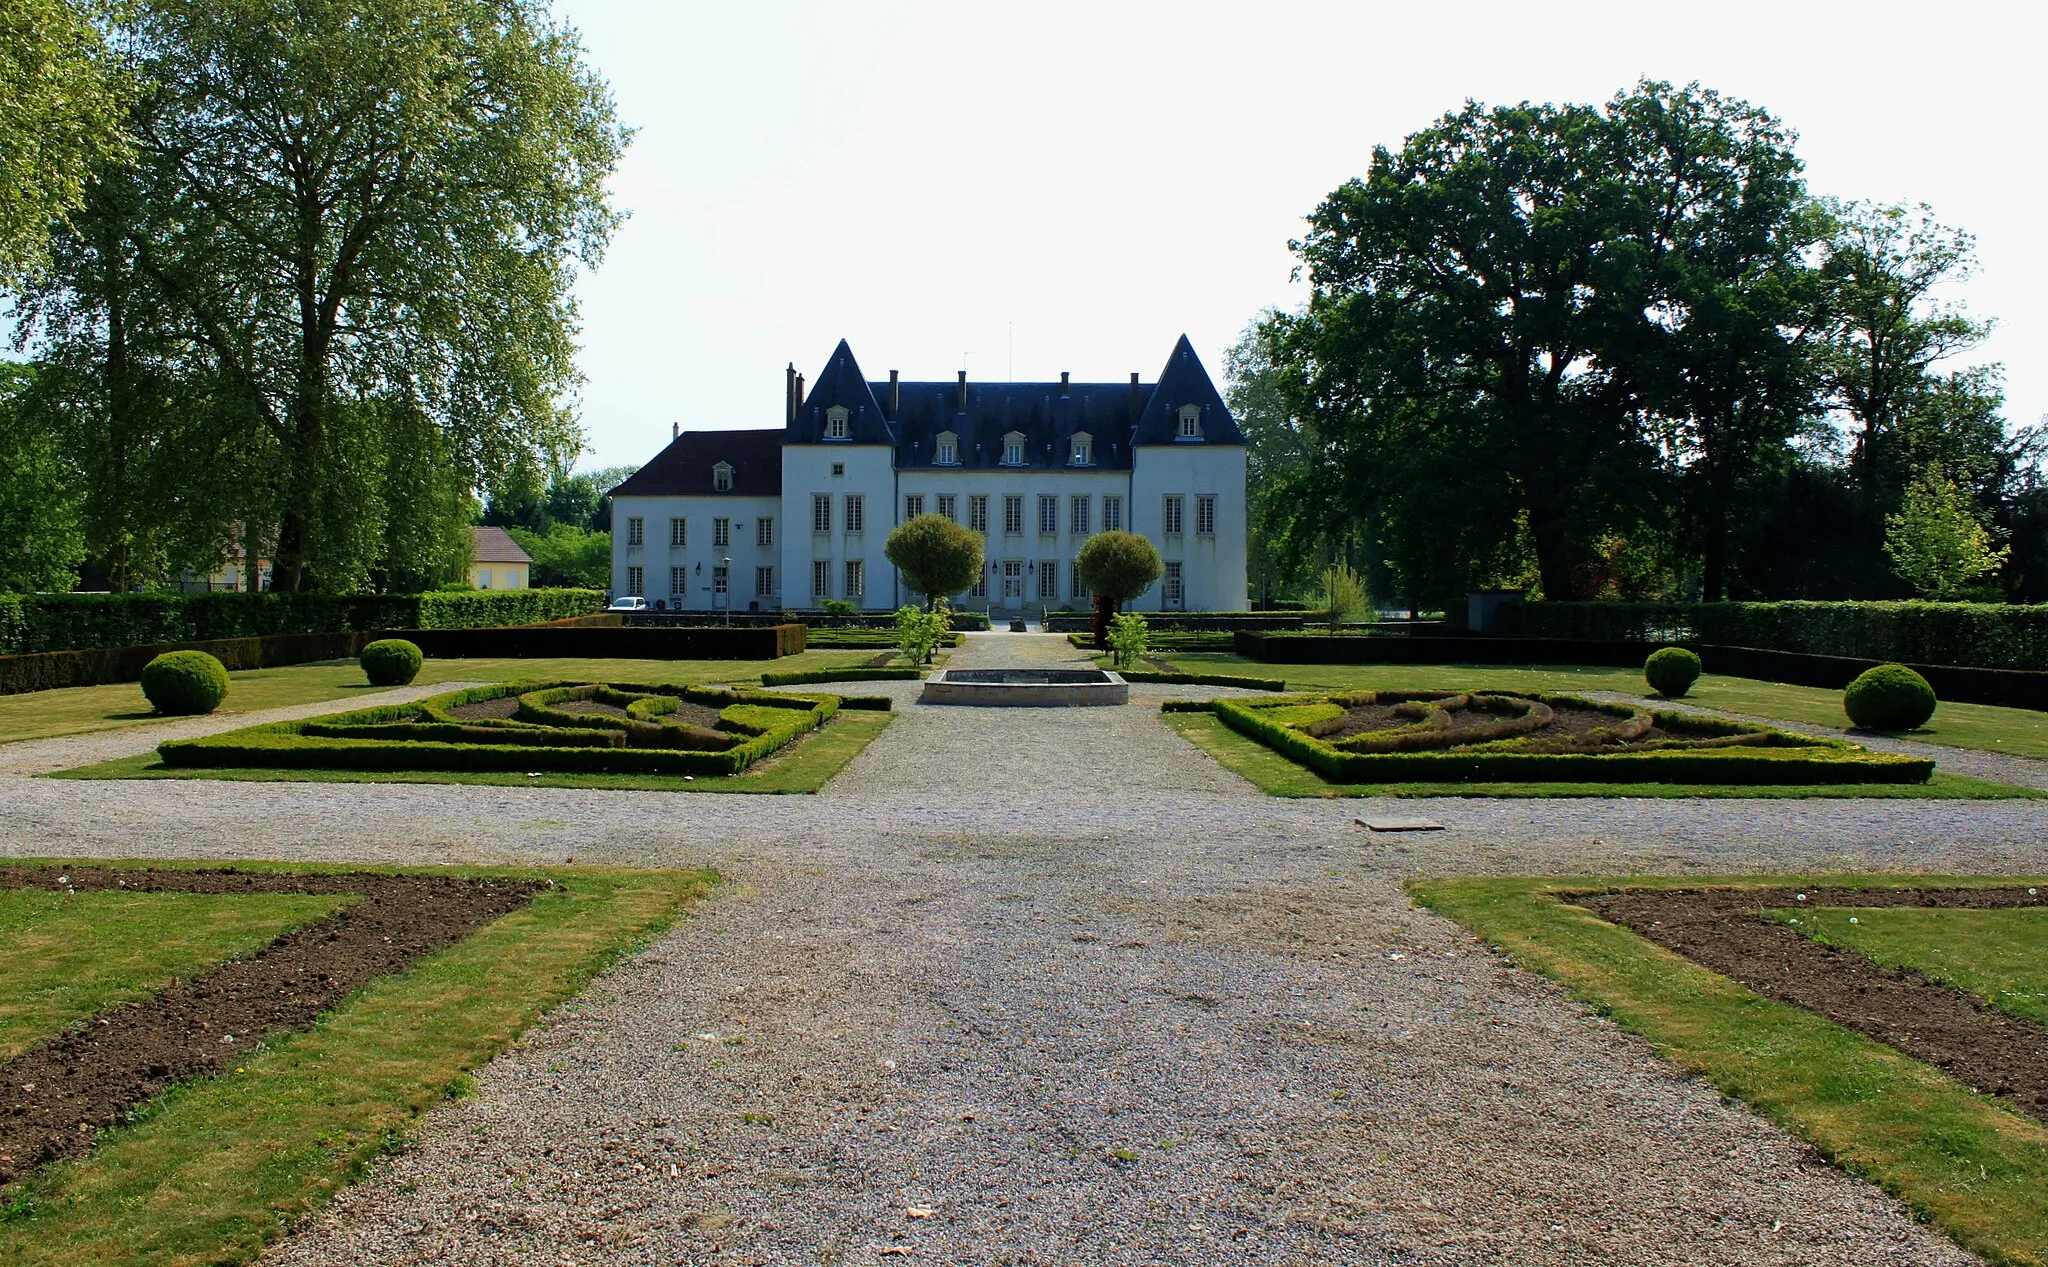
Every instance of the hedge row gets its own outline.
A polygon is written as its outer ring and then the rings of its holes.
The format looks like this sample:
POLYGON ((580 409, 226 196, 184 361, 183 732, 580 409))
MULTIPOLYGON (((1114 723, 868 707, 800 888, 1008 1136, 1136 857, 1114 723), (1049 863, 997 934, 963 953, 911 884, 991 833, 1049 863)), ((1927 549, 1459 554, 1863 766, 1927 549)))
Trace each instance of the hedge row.
MULTIPOLYGON (((1261 612, 1146 612, 1141 613, 1154 631, 1230 631, 1242 629, 1287 630, 1303 628, 1304 618, 1301 613, 1261 612)), ((1049 612, 1044 616, 1043 627, 1047 632, 1068 633, 1089 631, 1092 627, 1092 612, 1066 613, 1049 612)))
POLYGON ((805 648, 806 632, 802 625, 682 627, 543 626, 404 631, 398 635, 414 641, 428 657, 579 658, 768 660, 801 653, 805 648))
POLYGON ((577 589, 442 592, 408 595, 325 595, 316 593, 102 594, 0 595, 0 654, 21 654, 295 634, 408 629, 442 629, 530 624, 597 613, 605 605, 602 591, 577 589))
POLYGON ((180 768, 269 768, 366 770, 541 771, 691 774, 734 774, 829 721, 842 703, 836 695, 777 695, 692 686, 632 687, 643 693, 677 693, 691 701, 718 706, 727 725, 749 737, 725 751, 597 746, 530 746, 490 733, 491 742, 400 742, 309 735, 308 728, 361 727, 439 714, 467 703, 548 689, 550 684, 527 682, 480 687, 438 696, 417 705, 394 705, 307 721, 291 721, 247 728, 198 739, 166 742, 157 748, 164 765, 180 768))
MULTIPOLYGON (((1228 700, 1211 700, 1208 706, 1225 724, 1336 783, 1588 782, 1746 785, 1773 784, 1922 783, 1930 777, 1936 764, 1931 759, 1871 753, 1839 740, 1813 739, 1794 746, 1762 749, 1747 747, 1720 752, 1683 749, 1605 754, 1408 752, 1368 754, 1343 751, 1259 714, 1267 709, 1312 701, 1299 698, 1249 704, 1228 700)), ((1695 715, 1658 711, 1658 722, 1722 729, 1729 733, 1786 733, 1748 723, 1710 721, 1695 715)), ((1518 692, 1497 692, 1607 711, 1616 709, 1573 697, 1518 692)))
POLYGON ((809 671, 765 672, 760 676, 763 687, 777 687, 803 684, 848 681, 874 681, 917 680, 923 676, 923 670, 913 666, 895 667, 855 667, 809 671))
MULTIPOLYGON (((892 649, 898 645, 898 639, 892 625, 891 629, 827 629, 809 628, 806 638, 807 649, 892 649)), ((948 647, 959 647, 964 641, 964 635, 956 630, 942 636, 938 645, 948 647)))
MULTIPOLYGON (((626 625, 658 627, 667 624, 701 624, 708 620, 735 626, 757 626, 799 622, 813 629, 874 630, 894 630, 896 612, 860 612, 852 614, 835 614, 813 609, 799 609, 764 612, 708 612, 700 610, 642 611, 624 614, 626 625)), ((951 615, 951 628, 955 631, 984 631, 990 628, 988 615, 977 611, 954 610, 951 615)))
POLYGON ((1506 634, 1600 640, 1692 642, 1878 661, 2018 670, 2048 670, 2048 605, 2025 606, 1971 603, 1867 602, 1688 603, 1684 604, 1536 602, 1503 606, 1499 614, 1501 631, 1506 634))
POLYGON ((1127 681, 1179 685, 1202 685, 1277 692, 1287 689, 1282 679, 1239 675, 1133 670, 1117 670, 1127 681))
POLYGON ((160 654, 175 650, 199 650, 215 656, 231 671, 271 667, 353 657, 376 635, 360 632, 318 634, 296 634, 0 656, 0 695, 137 680, 143 667, 160 654))

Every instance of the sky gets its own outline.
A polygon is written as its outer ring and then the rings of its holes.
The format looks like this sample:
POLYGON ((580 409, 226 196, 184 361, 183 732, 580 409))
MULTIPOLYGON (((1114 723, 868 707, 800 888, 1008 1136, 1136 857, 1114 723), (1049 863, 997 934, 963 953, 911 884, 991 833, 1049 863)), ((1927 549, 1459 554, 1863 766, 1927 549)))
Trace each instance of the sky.
POLYGON ((628 219, 599 267, 581 278, 584 467, 642 463, 669 440, 672 423, 695 429, 781 426, 785 364, 813 378, 842 337, 870 377, 1052 380, 1153 379, 1183 332, 1221 382, 1223 353, 1261 310, 1303 300, 1288 245, 1323 195, 1366 170, 1374 145, 1392 147, 1465 101, 1603 101, 1644 77, 1701 84, 1767 108, 1797 132, 1811 190, 1846 198, 1931 203, 1938 218, 1977 235, 1979 269, 1944 296, 1999 324, 1968 360, 2006 365, 2010 424, 2048 415, 2048 256, 2039 248, 2047 152, 2037 124, 2048 10, 2029 3, 1510 4, 1244 3, 980 3, 556 0, 636 134, 612 186, 628 219))

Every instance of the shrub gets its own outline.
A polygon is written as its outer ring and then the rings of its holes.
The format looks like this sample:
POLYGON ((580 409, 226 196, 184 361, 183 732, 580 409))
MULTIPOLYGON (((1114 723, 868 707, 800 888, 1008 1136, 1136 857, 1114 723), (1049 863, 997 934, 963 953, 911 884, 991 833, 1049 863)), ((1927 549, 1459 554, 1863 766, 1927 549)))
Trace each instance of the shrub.
POLYGON ((1328 624, 1333 632, 1365 611, 1368 598, 1362 580, 1348 564, 1340 562, 1324 570, 1322 581, 1328 624))
POLYGON ((1701 660, 1693 651, 1676 647, 1665 647, 1651 653, 1644 665, 1644 677, 1656 694, 1671 698, 1682 698, 1701 674, 1701 660))
POLYGON ((1888 731, 1905 731, 1919 728, 1933 715, 1938 700, 1931 687, 1920 674, 1902 665, 1888 664, 1867 670, 1850 683, 1844 694, 1844 707, 1855 726, 1862 729, 1888 731))
POLYGON ((401 686, 412 683, 424 662, 420 648, 412 642, 401 639, 383 639, 367 644, 360 655, 359 662, 370 684, 378 686, 401 686))
POLYGON ((1134 666, 1147 649, 1149 628, 1144 616, 1134 612, 1121 612, 1110 621, 1107 638, 1113 653, 1115 666, 1120 669, 1134 666))
POLYGON ((221 661, 203 651, 170 651, 154 658, 141 672, 140 681, 144 694, 159 713, 170 715, 199 715, 212 713, 226 697, 230 684, 227 672, 221 661))
POLYGON ((913 591, 926 596, 928 606, 944 596, 967 592, 978 581, 983 564, 983 537, 943 515, 927 514, 916 516, 897 526, 890 534, 885 545, 885 556, 897 569, 905 584, 913 591))
POLYGON ((1090 537, 1077 556, 1075 567, 1080 580, 1091 592, 1120 604, 1139 597, 1163 574, 1163 563, 1156 548, 1144 537, 1124 531, 1106 531, 1090 537))
POLYGON ((938 596, 929 609, 912 604, 903 606, 896 614, 896 644, 901 655, 914 666, 929 662, 935 648, 950 634, 949 610, 943 596, 938 596))

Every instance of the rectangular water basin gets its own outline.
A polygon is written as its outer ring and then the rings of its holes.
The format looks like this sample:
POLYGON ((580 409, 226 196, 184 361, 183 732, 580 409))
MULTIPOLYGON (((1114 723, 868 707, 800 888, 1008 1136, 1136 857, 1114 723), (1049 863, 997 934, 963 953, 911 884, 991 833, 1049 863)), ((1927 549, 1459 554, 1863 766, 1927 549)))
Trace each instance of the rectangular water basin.
POLYGON ((1065 707, 1124 704, 1128 701, 1128 684, 1119 674, 1101 669, 1055 669, 1015 668, 1011 669, 943 669, 926 679, 920 697, 920 703, 1002 706, 1065 707))

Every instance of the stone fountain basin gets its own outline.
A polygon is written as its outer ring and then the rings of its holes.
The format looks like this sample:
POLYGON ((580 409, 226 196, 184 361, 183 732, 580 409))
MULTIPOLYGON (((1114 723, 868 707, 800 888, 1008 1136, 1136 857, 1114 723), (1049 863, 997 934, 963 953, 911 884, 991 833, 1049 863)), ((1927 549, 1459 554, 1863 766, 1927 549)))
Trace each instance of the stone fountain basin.
POLYGON ((1013 668, 1005 669, 943 669, 924 680, 920 703, 996 706, 1065 707, 1125 704, 1128 700, 1128 683, 1117 673, 1099 669, 1057 669, 1013 668))

